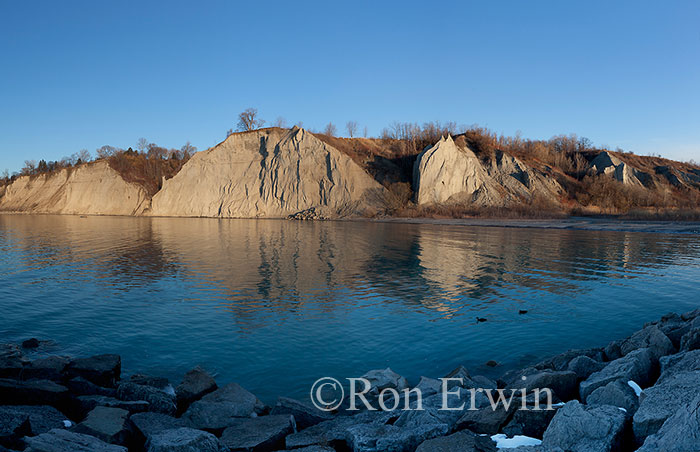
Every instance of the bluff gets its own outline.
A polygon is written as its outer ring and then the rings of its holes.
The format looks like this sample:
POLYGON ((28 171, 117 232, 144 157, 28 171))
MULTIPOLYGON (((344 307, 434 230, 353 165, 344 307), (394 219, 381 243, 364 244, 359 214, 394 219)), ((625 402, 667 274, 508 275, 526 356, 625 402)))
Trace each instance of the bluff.
POLYGON ((416 203, 420 205, 448 203, 469 203, 480 206, 504 206, 517 202, 530 201, 536 197, 545 198, 555 203, 563 190, 556 180, 529 166, 513 156, 497 150, 494 157, 488 164, 483 163, 467 145, 461 146, 457 145, 450 135, 418 155, 414 165, 413 178, 416 203))
POLYGON ((290 130, 272 128, 234 134, 218 145, 206 151, 195 154, 173 178, 164 181, 162 188, 153 198, 149 215, 162 216, 245 218, 279 218, 312 210, 316 216, 327 217, 372 214, 382 209, 386 190, 348 156, 302 129, 296 127, 290 130))
POLYGON ((20 177, 5 187, 4 195, 0 198, 0 211, 6 211, 32 213, 63 214, 128 215, 138 215, 148 207, 150 199, 145 190, 139 185, 127 182, 105 161, 99 161, 73 168, 66 168, 54 173, 20 177))

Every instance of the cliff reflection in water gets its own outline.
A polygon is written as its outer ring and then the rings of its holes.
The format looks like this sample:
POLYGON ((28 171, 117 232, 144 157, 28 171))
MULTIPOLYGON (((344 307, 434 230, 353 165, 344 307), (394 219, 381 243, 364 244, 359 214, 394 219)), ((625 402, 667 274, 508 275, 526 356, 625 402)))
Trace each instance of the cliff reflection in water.
POLYGON ((475 372, 495 373, 545 354, 606 343, 669 311, 684 311, 696 306, 696 282, 700 274, 700 240, 697 236, 614 232, 450 226, 362 222, 314 222, 157 218, 0 215, 0 308, 5 315, 0 325, 0 341, 21 340, 31 336, 54 339, 69 353, 117 352, 124 355, 124 367, 177 377, 197 363, 219 373, 221 381, 237 381, 262 396, 306 394, 309 382, 326 375, 355 376, 370 368, 390 366, 408 377, 439 376, 461 363, 475 372), (504 365, 493 371, 482 366, 492 358, 504 365), (476 324, 476 315, 489 321, 476 324))

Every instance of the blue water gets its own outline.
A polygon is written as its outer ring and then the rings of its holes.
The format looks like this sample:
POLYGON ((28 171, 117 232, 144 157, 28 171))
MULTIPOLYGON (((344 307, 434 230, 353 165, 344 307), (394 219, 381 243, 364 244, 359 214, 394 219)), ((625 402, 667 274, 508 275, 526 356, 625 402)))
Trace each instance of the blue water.
POLYGON ((440 377, 462 363, 474 374, 496 376, 509 369, 572 348, 599 346, 627 335, 669 311, 683 312, 700 306, 700 236, 640 233, 347 222, 295 222, 291 221, 0 215, 0 342, 18 341, 31 337, 56 341, 47 352, 74 355, 121 353, 124 373, 141 372, 169 377, 175 383, 192 367, 199 364, 214 374, 220 383, 236 381, 270 404, 280 395, 304 398, 315 380, 325 375, 340 378, 359 376, 369 369, 389 367, 415 382, 421 375, 440 377), (501 365, 492 369, 483 364, 492 359, 501 365), (489 319, 477 324, 476 316, 489 319))

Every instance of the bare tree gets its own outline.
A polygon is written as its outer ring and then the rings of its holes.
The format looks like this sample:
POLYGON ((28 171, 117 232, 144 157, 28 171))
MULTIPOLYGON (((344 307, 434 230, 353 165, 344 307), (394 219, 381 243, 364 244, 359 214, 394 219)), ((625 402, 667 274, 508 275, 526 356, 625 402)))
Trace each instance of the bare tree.
POLYGON ((184 157, 188 158, 192 155, 197 152, 197 148, 194 146, 188 141, 187 140, 186 144, 181 147, 181 151, 184 157))
POLYGON ((77 154, 76 163, 79 159, 83 164, 92 160, 92 157, 90 153, 87 149, 81 149, 77 154))
POLYGON ((331 122, 329 122, 325 127, 323 133, 326 135, 331 136, 335 136, 337 133, 337 129, 335 125, 331 122))
POLYGON ((274 126, 280 128, 287 128, 287 122, 285 118, 280 116, 278 117, 277 117, 275 121, 274 126))
POLYGON ((96 150, 97 158, 102 159, 107 158, 115 154, 116 150, 118 150, 114 147, 109 145, 104 145, 96 150))
POLYGON ((142 137, 138 139, 136 144, 136 148, 139 152, 144 153, 148 150, 149 143, 147 139, 142 137))
POLYGON ((349 138, 353 138, 356 133, 358 129, 358 123, 355 121, 348 121, 346 124, 346 128, 348 132, 349 138))
POLYGON ((25 164, 21 171, 22 176, 23 175, 31 175, 35 173, 36 169, 36 165, 37 165, 35 160, 25 160, 24 164, 25 164))
POLYGON ((10 178, 8 169, 5 169, 3 172, 2 177, 5 182, 9 181, 9 177, 10 178))
POLYGON ((249 131, 254 130, 260 128, 264 125, 265 121, 259 118, 257 109, 253 108, 248 108, 239 114, 238 129, 240 131, 249 131))
POLYGON ((368 136, 368 129, 366 125, 363 130, 363 134, 364 138, 367 138, 368 136))
POLYGON ((228 129, 226 133, 226 137, 228 138, 230 136, 234 133, 233 129, 228 129))

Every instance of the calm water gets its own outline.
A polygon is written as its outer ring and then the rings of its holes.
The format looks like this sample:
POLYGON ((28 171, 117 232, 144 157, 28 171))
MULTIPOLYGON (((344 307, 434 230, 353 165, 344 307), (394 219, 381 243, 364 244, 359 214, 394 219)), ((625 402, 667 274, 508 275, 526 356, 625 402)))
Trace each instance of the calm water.
POLYGON ((78 355, 112 352, 122 354, 125 373, 137 371, 167 376, 176 382, 189 368, 199 364, 217 375, 218 382, 237 381, 271 404, 279 394, 305 398, 313 381, 322 376, 351 377, 386 365, 414 381, 421 375, 440 377, 461 363, 473 372, 494 376, 510 368, 571 348, 603 345, 628 334, 669 311, 684 311, 700 306, 700 236, 633 233, 338 222, 291 222, 287 221, 0 215, 0 341, 16 341, 33 337, 57 341, 51 352, 78 355), (494 370, 483 365, 490 359, 502 364, 494 370), (477 324, 475 316, 489 319, 477 324))

